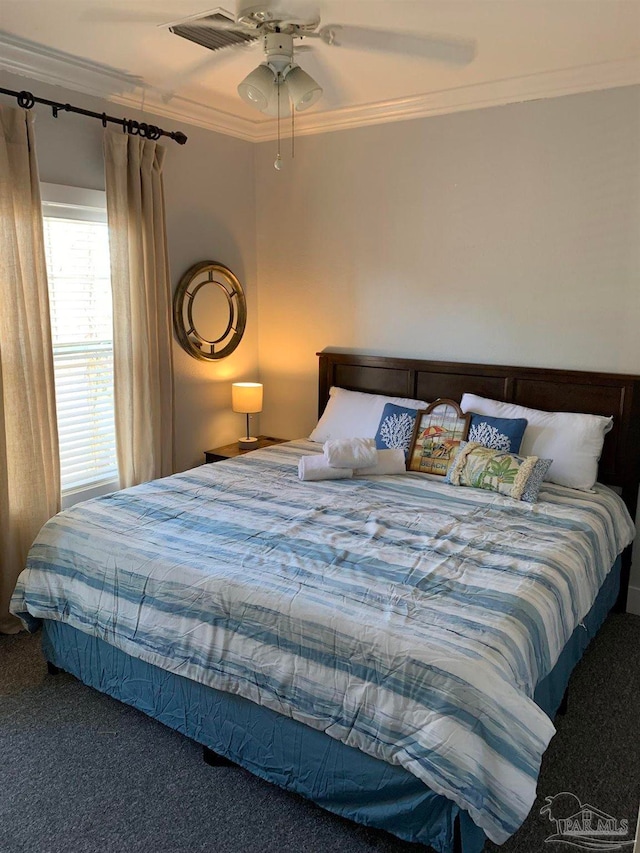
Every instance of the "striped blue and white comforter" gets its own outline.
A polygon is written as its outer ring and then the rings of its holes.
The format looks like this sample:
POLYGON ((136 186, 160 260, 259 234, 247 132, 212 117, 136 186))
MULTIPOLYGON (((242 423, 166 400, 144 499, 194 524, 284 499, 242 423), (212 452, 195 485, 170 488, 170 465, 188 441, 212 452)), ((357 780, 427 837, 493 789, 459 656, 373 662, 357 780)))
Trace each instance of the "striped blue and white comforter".
POLYGON ((274 709, 382 760, 403 766, 433 789, 460 804, 493 841, 502 842, 521 825, 532 805, 542 755, 555 729, 531 698, 537 682, 550 671, 569 636, 589 610, 614 558, 633 538, 634 528, 620 498, 602 486, 592 495, 545 484, 538 504, 531 506, 482 491, 453 487, 419 474, 305 484, 296 477, 299 455, 319 450, 310 442, 293 442, 232 461, 210 465, 81 504, 51 519, 39 533, 17 587, 11 608, 30 626, 39 617, 63 621, 150 663, 274 709))

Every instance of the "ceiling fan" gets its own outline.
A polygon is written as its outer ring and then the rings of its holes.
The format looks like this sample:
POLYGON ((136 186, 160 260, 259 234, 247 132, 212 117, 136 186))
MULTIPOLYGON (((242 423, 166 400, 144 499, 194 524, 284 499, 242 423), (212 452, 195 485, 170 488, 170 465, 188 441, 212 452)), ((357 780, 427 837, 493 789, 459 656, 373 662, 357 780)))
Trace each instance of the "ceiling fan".
POLYGON ((314 105, 321 98, 323 91, 320 85, 294 61, 294 39, 318 39, 327 45, 400 53, 457 63, 468 63, 475 56, 475 42, 442 36, 419 36, 411 33, 393 32, 366 26, 320 25, 321 21, 317 7, 299 0, 236 0, 235 21, 223 21, 224 11, 220 10, 168 27, 172 32, 202 44, 206 39, 198 31, 209 30, 225 36, 223 46, 228 46, 235 35, 241 44, 254 39, 261 39, 265 58, 238 86, 238 94, 247 104, 273 117, 288 109, 289 102, 293 110, 300 112, 314 105))
MULTIPOLYGON (((386 30, 370 26, 328 24, 322 26, 318 7, 307 0, 236 0, 235 15, 221 8, 206 11, 169 23, 158 24, 158 11, 144 14, 125 10, 101 10, 97 19, 104 22, 152 23, 213 52, 234 47, 243 48, 261 44, 265 58, 237 85, 238 94, 248 105, 278 120, 278 150, 274 166, 280 171, 282 164, 280 149, 280 118, 291 113, 293 145, 293 116, 310 108, 322 98, 323 88, 295 62, 294 53, 312 49, 309 45, 294 45, 295 40, 320 42, 328 46, 350 48, 381 53, 391 53, 462 65, 473 61, 476 49, 475 41, 452 36, 386 30)), ((191 78, 204 72, 214 58, 210 57, 176 78, 164 89, 163 98, 166 102, 173 97, 177 88, 191 78)), ((368 0, 363 9, 379 7, 381 0, 368 0)), ((395 0, 396 9, 402 5, 402 0, 395 0)))
MULTIPOLYGON (((329 46, 398 54, 463 65, 473 61, 476 48, 475 41, 446 35, 393 31, 367 26, 329 24, 322 26, 318 6, 305 0, 236 0, 235 15, 219 7, 170 23, 158 24, 158 11, 141 15, 133 11, 115 10, 100 13, 100 20, 153 23, 179 36, 213 51, 234 47, 245 47, 261 43, 265 59, 238 84, 238 93, 247 104, 270 116, 281 116, 290 111, 301 112, 313 106, 322 97, 323 89, 294 59, 294 53, 311 49, 309 45, 294 45, 294 41, 319 41, 329 46)), ((169 100, 177 88, 188 79, 203 72, 208 65, 206 60, 178 77, 164 94, 165 100, 169 100)), ((363 11, 381 4, 374 0, 362 5, 363 11)))

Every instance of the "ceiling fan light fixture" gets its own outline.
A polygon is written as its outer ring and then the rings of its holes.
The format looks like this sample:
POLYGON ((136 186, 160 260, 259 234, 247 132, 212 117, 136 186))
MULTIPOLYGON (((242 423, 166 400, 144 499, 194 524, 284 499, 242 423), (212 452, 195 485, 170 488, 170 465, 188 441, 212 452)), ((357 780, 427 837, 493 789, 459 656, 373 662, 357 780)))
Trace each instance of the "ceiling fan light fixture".
POLYGON ((287 74, 285 80, 292 103, 296 111, 302 111, 307 109, 316 103, 322 96, 323 90, 317 82, 306 72, 298 66, 294 66, 287 74))
POLYGON ((262 63, 248 74, 238 86, 237 90, 239 95, 247 104, 261 111, 265 110, 269 104, 270 98, 274 84, 275 76, 274 72, 266 63, 262 63))
POLYGON ((281 77, 279 83, 277 78, 272 85, 267 107, 261 111, 266 115, 275 118, 279 115, 282 117, 288 116, 290 112, 290 101, 286 83, 281 77))

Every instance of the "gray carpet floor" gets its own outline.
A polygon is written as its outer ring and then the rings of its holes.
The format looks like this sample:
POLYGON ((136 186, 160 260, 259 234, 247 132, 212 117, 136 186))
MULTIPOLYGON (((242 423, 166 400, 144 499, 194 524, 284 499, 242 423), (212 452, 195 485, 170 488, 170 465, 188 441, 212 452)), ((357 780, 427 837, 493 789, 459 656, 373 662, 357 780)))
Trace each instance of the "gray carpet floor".
MULTIPOLYGON (((420 853, 427 848, 402 842, 385 833, 361 827, 326 812, 310 802, 268 784, 235 767, 211 768, 203 763, 198 745, 138 712, 79 683, 69 675, 48 676, 37 635, 0 636, 0 853, 193 853, 344 853, 420 853)), ((556 721, 558 731, 545 756, 538 788, 539 797, 523 827, 502 847, 486 844, 486 853, 536 853, 552 849, 569 851, 565 844, 544 845, 554 826, 539 813, 545 797, 568 790, 584 801, 634 826, 640 800, 640 616, 611 615, 572 676, 568 714, 556 721)))

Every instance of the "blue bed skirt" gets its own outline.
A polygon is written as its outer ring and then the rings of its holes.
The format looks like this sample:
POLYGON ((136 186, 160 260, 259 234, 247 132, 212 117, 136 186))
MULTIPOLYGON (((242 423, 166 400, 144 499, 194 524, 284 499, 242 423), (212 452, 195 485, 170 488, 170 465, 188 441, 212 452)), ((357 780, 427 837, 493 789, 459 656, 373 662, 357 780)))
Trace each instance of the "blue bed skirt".
MULTIPOLYGON (((78 677, 84 683, 138 709, 280 787, 297 792, 330 811, 366 825, 382 828, 401 838, 431 846, 439 853, 449 853, 453 847, 454 821, 459 816, 463 853, 480 853, 486 836, 455 803, 435 793, 403 768, 382 762, 304 725, 244 699, 178 676, 132 657, 105 642, 62 623, 46 620, 43 624, 43 648, 46 660, 78 677)), ((536 703, 552 718, 561 702, 572 671, 616 600, 620 581, 620 562, 618 558, 602 587, 594 605, 582 624, 576 628, 551 673, 539 683, 534 696, 536 703)))

